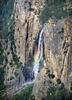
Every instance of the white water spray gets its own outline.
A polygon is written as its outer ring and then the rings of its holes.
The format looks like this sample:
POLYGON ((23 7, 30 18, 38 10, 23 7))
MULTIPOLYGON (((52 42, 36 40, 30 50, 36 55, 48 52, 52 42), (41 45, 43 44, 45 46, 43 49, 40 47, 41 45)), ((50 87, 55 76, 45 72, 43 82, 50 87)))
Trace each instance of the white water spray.
MULTIPOLYGON (((23 88, 24 86, 34 83, 35 79, 36 80, 38 73, 40 65, 40 62, 44 61, 43 60, 43 36, 44 28, 43 28, 40 33, 39 37, 38 46, 38 52, 37 59, 38 57, 36 64, 34 61, 34 69, 33 67, 34 77, 35 77, 34 80, 29 81, 25 82, 24 78, 23 80, 20 80, 20 82, 18 81, 17 80, 15 86, 16 84, 16 91, 17 91, 23 88)), ((20 77, 22 78, 21 71, 20 73, 20 77)))
POLYGON ((39 69, 40 63, 39 65, 40 61, 43 61, 43 41, 42 37, 44 30, 44 28, 43 28, 40 33, 39 37, 38 48, 38 56, 37 63, 34 63, 34 67, 33 70, 35 74, 35 78, 36 80, 37 76, 39 69))

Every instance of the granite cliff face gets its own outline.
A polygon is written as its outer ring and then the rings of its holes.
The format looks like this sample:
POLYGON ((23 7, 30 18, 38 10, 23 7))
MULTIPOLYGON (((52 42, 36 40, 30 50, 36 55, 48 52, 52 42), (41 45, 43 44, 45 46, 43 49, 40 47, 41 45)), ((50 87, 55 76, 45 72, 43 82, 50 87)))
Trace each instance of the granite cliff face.
POLYGON ((72 31, 71 25, 72 21, 68 19, 63 19, 65 20, 57 20, 59 21, 52 20, 48 20, 50 21, 46 24, 44 33, 44 37, 45 57, 43 66, 40 71, 38 77, 37 81, 35 82, 33 90, 33 91, 34 96, 35 94, 36 100, 43 100, 41 99, 45 97, 49 98, 46 96, 50 93, 52 95, 53 95, 51 90, 51 92, 48 91, 50 87, 55 86, 53 87, 58 86, 57 89, 60 85, 64 85, 64 86, 66 89, 71 91, 72 74, 71 67, 72 69, 71 54, 71 47, 72 49, 71 44, 72 33, 71 29, 72 31), (69 29, 66 28, 68 27, 69 29))
POLYGON ((3 46, 5 52, 4 52, 7 58, 8 62, 5 69, 7 74, 6 75, 7 79, 9 80, 10 78, 17 68, 20 68, 21 65, 26 65, 31 67, 33 65, 31 64, 34 58, 35 48, 37 48, 37 44, 38 32, 40 31, 41 27, 40 23, 39 22, 39 11, 42 4, 42 0, 41 2, 39 1, 22 0, 18 1, 20 0, 12 0, 14 1, 8 0, 10 1, 1 1, 2 5, 1 5, 3 9, 1 9, 1 13, 2 13, 0 17, 1 17, 2 21, 1 19, 1 24, 3 27, 1 29, 1 39, 2 43, 1 43, 3 46))
POLYGON ((39 4, 37 5, 38 7, 38 9, 35 5, 35 1, 25 0, 27 1, 22 0, 21 2, 21 0, 17 2, 16 0, 17 4, 16 2, 16 7, 15 18, 16 16, 15 20, 16 22, 15 27, 16 25, 15 32, 15 37, 17 41, 16 40, 16 44, 17 48, 16 48, 18 56, 20 55, 21 59, 21 60, 23 63, 23 64, 27 63, 28 59, 29 61, 32 56, 33 58, 33 48, 34 50, 33 46, 34 48, 34 43, 36 39, 36 35, 37 35, 40 29, 40 27, 38 15, 39 4))
MULTIPOLYGON (((32 71, 35 65, 40 67, 33 87, 33 92, 31 93, 35 96, 35 100, 42 100, 44 97, 44 100, 47 100, 48 96, 49 96, 53 95, 53 91, 49 92, 50 89, 54 87, 55 89, 59 88, 58 89, 62 87, 64 92, 64 88, 65 89, 69 92, 66 93, 72 92, 72 18, 70 16, 59 19, 54 16, 51 17, 51 15, 57 14, 56 13, 57 6, 53 5, 53 3, 52 1, 52 3, 47 0, 47 2, 50 4, 44 9, 45 5, 46 6, 44 0, 5 0, 1 0, 0 20, 1 23, 0 28, 0 46, 1 44, 0 52, 1 56, 0 60, 0 68, 3 68, 5 74, 4 75, 4 81, 5 85, 9 86, 14 86, 16 81, 17 80, 21 79, 22 82, 25 81, 23 75, 26 76, 28 74, 24 74, 24 70, 26 72, 26 69, 29 68, 28 70, 30 69, 30 71, 28 71, 27 72, 28 73, 32 71), (41 31, 43 28, 43 35, 41 41, 40 50, 39 47, 39 43, 41 31), (38 62, 38 61, 40 57, 39 55, 40 51, 41 51, 43 59, 38 62), (47 9, 48 9, 50 15, 48 15, 47 9), (45 10, 43 15, 42 11, 45 10), (21 72, 21 68, 23 72, 23 74, 21 72), (51 5, 53 6, 51 6, 48 8, 49 5, 51 5), (53 10, 54 8, 55 10, 55 11, 53 10), (47 13, 47 16, 44 15, 46 15, 47 13), (41 49, 42 46, 42 51, 41 49), (51 14, 50 12, 51 10, 51 14)), ((62 9, 59 10, 61 11, 57 17, 63 16, 62 15, 63 13, 66 17, 65 12, 61 13, 62 11, 61 12, 62 9)), ((63 0, 61 5, 60 8, 64 7, 63 3, 65 2, 63 0)), ((70 10, 71 8, 70 0, 68 8, 69 6, 70 10)), ((28 75, 34 75, 32 74, 34 73, 30 74, 28 75)), ((57 98, 54 100, 58 100, 57 98)), ((65 92, 64 96, 66 94, 65 92)), ((58 1, 57 4, 58 6, 58 1)), ((71 11, 70 14, 71 16, 71 11)), ((54 92, 55 93, 56 89, 54 92)))

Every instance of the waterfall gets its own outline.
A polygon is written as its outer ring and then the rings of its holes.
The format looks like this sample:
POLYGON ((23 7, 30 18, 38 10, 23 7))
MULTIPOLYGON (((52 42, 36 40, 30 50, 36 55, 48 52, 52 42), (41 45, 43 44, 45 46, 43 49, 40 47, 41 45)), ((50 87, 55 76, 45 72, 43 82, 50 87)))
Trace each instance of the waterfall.
POLYGON ((35 76, 35 80, 37 76, 39 70, 40 62, 43 61, 43 34, 44 28, 43 28, 40 33, 39 37, 38 46, 38 56, 37 54, 38 58, 36 63, 34 63, 34 68, 33 69, 35 76))
MULTIPOLYGON (((37 58, 37 62, 35 63, 34 61, 34 67, 31 73, 31 70, 27 67, 22 67, 24 66, 21 67, 20 76, 18 79, 17 81, 16 79, 16 91, 20 89, 24 86, 30 84, 31 84, 35 81, 33 80, 36 80, 39 69, 40 65, 40 63, 44 62, 43 61, 43 36, 44 28, 43 28, 40 33, 39 36, 38 44, 38 48, 37 52, 38 52, 37 58), (23 78, 23 76, 24 76, 24 77, 23 78)), ((35 59, 36 59, 36 58, 35 57, 35 59)))

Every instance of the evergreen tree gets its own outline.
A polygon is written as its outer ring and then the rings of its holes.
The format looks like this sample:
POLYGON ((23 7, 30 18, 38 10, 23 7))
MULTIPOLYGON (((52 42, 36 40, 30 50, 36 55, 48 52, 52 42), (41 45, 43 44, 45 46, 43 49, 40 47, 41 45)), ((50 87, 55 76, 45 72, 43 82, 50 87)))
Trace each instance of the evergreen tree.
POLYGON ((49 18, 53 18, 60 19, 65 18, 69 16, 72 16, 72 7, 71 9, 72 3, 71 5, 72 1, 72 0, 45 0, 45 3, 43 8, 40 14, 40 20, 43 25, 49 18))

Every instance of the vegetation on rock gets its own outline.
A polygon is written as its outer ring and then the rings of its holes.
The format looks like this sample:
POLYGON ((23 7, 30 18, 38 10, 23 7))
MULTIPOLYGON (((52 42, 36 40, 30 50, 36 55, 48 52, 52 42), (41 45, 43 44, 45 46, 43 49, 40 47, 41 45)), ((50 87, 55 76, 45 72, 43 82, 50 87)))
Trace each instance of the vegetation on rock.
POLYGON ((40 20, 42 24, 43 24, 48 21, 49 18, 53 18, 60 19, 65 18, 69 16, 72 16, 71 3, 72 1, 71 0, 65 1, 67 0, 45 0, 45 3, 40 15, 40 20), (69 8, 68 9, 68 7, 69 7, 69 8))
POLYGON ((48 100, 46 99, 51 100, 71 100, 72 93, 68 93, 66 89, 65 89, 63 84, 59 85, 60 86, 56 85, 58 86, 53 86, 49 87, 48 91, 47 92, 47 97, 43 97, 42 100, 48 100))
POLYGON ((5 75, 4 77, 5 74, 3 73, 5 73, 4 68, 5 68, 3 63, 4 61, 4 50, 1 43, 0 44, 0 48, 1 46, 0 51, 0 65, 3 67, 0 67, 0 100, 2 100, 3 99, 2 94, 3 94, 5 90, 4 79, 5 75))
POLYGON ((31 97, 33 85, 31 85, 25 88, 25 89, 21 91, 21 93, 14 96, 12 100, 34 100, 29 98, 33 98, 31 97))

